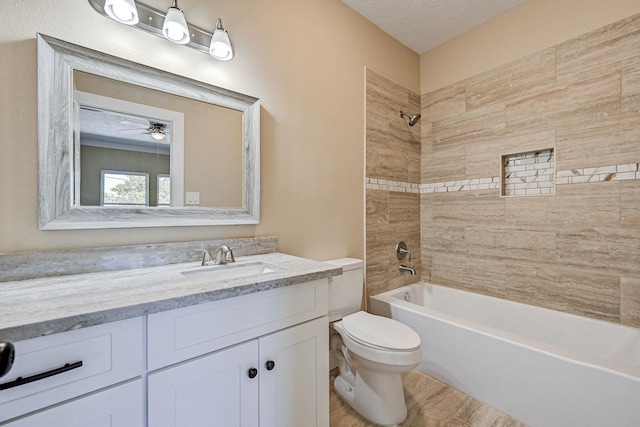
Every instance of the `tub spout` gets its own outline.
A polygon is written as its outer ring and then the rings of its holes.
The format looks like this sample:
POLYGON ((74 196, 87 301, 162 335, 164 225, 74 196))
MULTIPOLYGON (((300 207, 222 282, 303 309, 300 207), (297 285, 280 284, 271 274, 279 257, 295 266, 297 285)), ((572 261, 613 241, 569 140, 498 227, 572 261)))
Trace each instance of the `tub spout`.
POLYGON ((416 271, 415 268, 403 265, 401 265, 400 264, 399 269, 401 272, 406 271, 410 272, 411 275, 416 275, 416 271))

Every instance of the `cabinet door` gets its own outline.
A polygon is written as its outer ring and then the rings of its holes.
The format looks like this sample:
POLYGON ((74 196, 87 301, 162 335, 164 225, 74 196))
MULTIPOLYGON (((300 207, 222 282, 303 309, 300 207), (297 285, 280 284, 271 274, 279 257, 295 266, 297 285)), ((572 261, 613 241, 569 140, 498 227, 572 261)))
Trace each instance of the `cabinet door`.
POLYGON ((257 368, 258 340, 254 340, 151 374, 148 378, 148 413, 149 427, 211 427, 215 426, 236 427, 258 427, 258 388, 259 374, 251 379, 248 374, 249 369, 257 368))
POLYGON ((328 337, 329 333, 327 316, 259 338, 260 340, 260 427, 329 427, 329 408, 328 337))
POLYGON ((139 427, 144 425, 143 381, 141 379, 69 402, 7 424, 6 427, 139 427))

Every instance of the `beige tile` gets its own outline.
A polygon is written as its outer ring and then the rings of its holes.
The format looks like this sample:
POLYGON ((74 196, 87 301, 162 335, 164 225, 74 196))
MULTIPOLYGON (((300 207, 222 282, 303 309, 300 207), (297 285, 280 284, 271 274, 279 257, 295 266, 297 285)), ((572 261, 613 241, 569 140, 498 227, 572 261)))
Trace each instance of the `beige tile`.
POLYGON ((638 228, 640 227, 640 183, 639 179, 634 181, 628 181, 620 182, 620 202, 621 214, 620 221, 622 226, 638 228))
POLYGON ((620 277, 620 299, 621 305, 620 312, 620 321, 623 324, 640 328, 640 278, 636 278, 620 277))
POLYGON ((466 105, 468 111, 487 105, 515 99, 545 90, 554 86, 556 82, 556 48, 552 47, 524 57, 492 70, 477 75, 466 80, 466 105))
POLYGON ((640 112, 640 62, 622 69, 622 104, 621 108, 623 113, 636 113, 640 112))
POLYGON ((567 268, 557 268, 558 283, 564 290, 568 306, 566 311, 571 313, 598 319, 611 321, 616 323, 620 321, 620 290, 619 277, 612 273, 595 271, 587 268, 567 268))
POLYGON ((465 146, 454 145, 452 146, 441 146, 431 151, 430 160, 422 172, 422 182, 430 183, 433 182, 442 182, 452 180, 460 180, 465 179, 466 175, 465 167, 466 155, 465 146))
POLYGON ((556 186, 556 194, 551 196, 511 197, 504 198, 506 202, 506 211, 505 216, 507 224, 518 224, 530 226, 610 226, 618 224, 620 215, 620 193, 618 183, 613 182, 562 185, 556 186))
POLYGON ((506 272, 506 262, 502 260, 469 256, 468 254, 446 253, 439 251, 427 251, 432 256, 433 262, 431 276, 431 282, 480 293, 493 296, 504 297, 506 292, 505 288, 506 272))
POLYGON ((557 153, 557 170, 564 170, 578 168, 585 168, 624 164, 640 160, 640 115, 635 114, 613 117, 603 120, 598 120, 591 123, 585 123, 579 127, 561 127, 557 129, 556 135, 557 141, 556 145, 557 153))
POLYGON ((474 178, 499 176, 501 169, 500 161, 502 155, 528 152, 546 148, 550 148, 555 147, 555 130, 548 130, 546 131, 499 137, 481 144, 471 144, 466 148, 465 169, 466 178, 470 179, 474 178))
POLYGON ((390 192, 389 197, 389 223, 394 224, 403 223, 409 227, 419 227, 420 215, 420 194, 414 193, 390 192))
POLYGON ((468 191, 441 193, 433 193, 431 198, 430 207, 433 222, 446 221, 450 223, 471 224, 477 225, 489 223, 494 224, 505 220, 505 208, 507 199, 498 197, 499 193, 498 190, 484 190, 480 191, 468 191))
POLYGON ((367 70, 366 111, 366 174, 370 177, 407 182, 419 182, 420 176, 420 150, 421 126, 417 125, 413 127, 408 126, 406 120, 400 117, 400 110, 407 110, 417 113, 420 109, 420 96, 370 70, 367 70))
POLYGON ((539 263, 532 260, 531 262, 511 263, 507 264, 506 291, 506 297, 511 300, 523 303, 561 311, 567 311, 568 305, 565 295, 563 284, 558 279, 558 275, 554 265, 545 263, 539 263))
POLYGON ((389 191, 377 190, 366 190, 366 222, 367 230, 374 231, 378 229, 378 227, 387 225, 389 222, 389 191))
POLYGON ((526 96, 513 101, 508 101, 506 109, 506 125, 510 128, 548 129, 550 124, 557 126, 577 126, 597 120, 601 120, 620 114, 620 96, 621 74, 619 70, 613 70, 607 74, 601 75, 585 80, 579 80, 526 96))
POLYGON ((557 263, 569 267, 576 267, 613 275, 629 277, 640 276, 640 252, 637 245, 640 240, 640 229, 604 228, 588 227, 590 228, 577 228, 559 229, 557 237, 557 263))
POLYGON ((505 104, 499 103, 487 106, 468 112, 433 122, 433 133, 436 143, 433 150, 437 150, 439 147, 450 146, 453 144, 469 144, 471 140, 477 140, 488 139, 494 136, 505 127, 505 104))
POLYGON ((429 93, 422 96, 421 100, 423 119, 428 122, 436 122, 452 116, 457 116, 466 112, 465 82, 460 82, 445 87, 429 93))
POLYGON ((440 223, 436 224, 432 223, 423 223, 421 229, 422 251, 443 251, 451 253, 457 252, 462 254, 466 253, 467 249, 465 242, 465 227, 440 223))
POLYGON ((589 78, 595 75, 605 73, 612 69, 618 69, 638 62, 638 47, 640 43, 640 14, 636 14, 557 45, 557 60, 558 82, 562 84, 567 81, 589 78))
POLYGON ((502 225, 488 225, 484 226, 465 226, 464 241, 464 248, 469 255, 479 255, 485 257, 492 257, 511 260, 533 260, 544 263, 554 262, 556 254, 556 245, 555 230, 548 228, 537 229, 522 227, 513 227, 502 225))

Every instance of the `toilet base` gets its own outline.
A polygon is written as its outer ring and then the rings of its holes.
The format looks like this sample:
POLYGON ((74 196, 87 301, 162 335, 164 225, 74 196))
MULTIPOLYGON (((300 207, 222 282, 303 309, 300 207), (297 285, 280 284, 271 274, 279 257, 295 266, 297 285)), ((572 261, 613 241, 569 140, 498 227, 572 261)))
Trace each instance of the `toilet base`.
POLYGON ((364 418, 371 422, 381 426, 395 426, 403 422, 407 416, 407 410, 404 398, 401 375, 397 373, 386 373, 376 372, 365 369, 359 369, 355 376, 355 385, 351 383, 341 375, 334 379, 334 388, 336 393, 364 418))

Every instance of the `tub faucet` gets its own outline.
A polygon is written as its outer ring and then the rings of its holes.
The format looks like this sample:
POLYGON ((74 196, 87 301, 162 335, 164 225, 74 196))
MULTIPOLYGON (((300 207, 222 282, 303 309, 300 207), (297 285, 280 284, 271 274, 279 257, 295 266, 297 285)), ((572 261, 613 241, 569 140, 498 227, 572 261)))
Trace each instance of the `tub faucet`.
POLYGON ((203 250, 204 252, 202 263, 203 266, 214 265, 221 265, 229 263, 235 262, 234 256, 231 248, 225 245, 224 245, 217 249, 215 259, 208 250, 203 250))
POLYGON ((416 271, 415 268, 403 265, 401 265, 400 264, 399 269, 401 272, 406 271, 410 272, 411 275, 416 275, 416 271))

